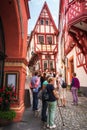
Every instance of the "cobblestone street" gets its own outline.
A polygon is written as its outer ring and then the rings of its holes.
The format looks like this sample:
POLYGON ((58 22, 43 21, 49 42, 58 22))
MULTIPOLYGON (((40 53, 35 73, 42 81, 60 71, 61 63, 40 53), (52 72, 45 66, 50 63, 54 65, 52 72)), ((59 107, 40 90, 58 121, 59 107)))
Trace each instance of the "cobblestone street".
MULTIPOLYGON (((71 105, 72 101, 72 96, 70 91, 68 91, 67 94, 67 106, 62 108, 63 107, 57 107, 55 122, 55 124, 58 126, 54 129, 57 130, 87 130, 87 98, 83 96, 79 97, 79 105, 77 106, 73 106, 71 105), (60 114, 60 111, 58 110, 61 110, 62 118, 63 118, 64 126, 63 126, 60 114)), ((0 127, 0 130, 48 130, 48 128, 42 126, 42 124, 40 118, 40 113, 39 111, 39 116, 37 117, 35 117, 33 112, 32 112, 31 108, 27 108, 25 112, 23 118, 21 122, 16 123, 12 123, 11 125, 4 127, 0 127)))
POLYGON ((87 98, 83 97, 79 97, 79 105, 77 106, 72 106, 71 103, 72 101, 71 94, 72 93, 68 92, 67 98, 69 97, 66 108, 61 108, 61 112, 63 117, 64 125, 66 126, 63 126, 61 120, 60 116, 59 111, 57 112, 56 117, 56 122, 57 126, 56 130, 87 130, 87 98))

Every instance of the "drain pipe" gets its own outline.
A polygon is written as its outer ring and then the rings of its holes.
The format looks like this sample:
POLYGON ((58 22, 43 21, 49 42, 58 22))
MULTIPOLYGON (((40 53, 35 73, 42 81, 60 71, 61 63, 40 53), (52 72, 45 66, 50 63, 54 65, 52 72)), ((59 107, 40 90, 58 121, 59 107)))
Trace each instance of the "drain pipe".
POLYGON ((17 0, 19 13, 20 19, 21 32, 22 38, 24 37, 24 33, 23 22, 22 13, 20 4, 20 0, 17 0))

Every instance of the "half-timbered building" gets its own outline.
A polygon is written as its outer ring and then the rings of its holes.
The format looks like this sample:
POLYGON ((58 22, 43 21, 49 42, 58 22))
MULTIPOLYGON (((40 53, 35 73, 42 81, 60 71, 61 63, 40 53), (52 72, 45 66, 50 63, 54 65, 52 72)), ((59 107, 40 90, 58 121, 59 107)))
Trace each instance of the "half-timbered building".
POLYGON ((75 72, 76 72, 78 79, 79 77, 81 87, 81 91, 83 91, 86 96, 87 94, 87 60, 87 0, 64 0, 66 1, 61 0, 60 2, 60 6, 59 25, 61 34, 59 38, 59 41, 61 45, 61 53, 62 51, 64 52, 60 59, 61 59, 61 66, 59 67, 63 66, 63 70, 65 73, 68 84, 70 84, 72 77, 72 73, 75 72))
POLYGON ((58 52, 58 30, 55 24, 52 16, 48 7, 47 3, 45 2, 43 6, 39 16, 37 20, 36 24, 31 34, 28 47, 29 66, 30 69, 33 70, 38 70, 45 71, 43 70, 48 69, 49 72, 52 68, 53 69, 56 71, 56 56, 58 52))

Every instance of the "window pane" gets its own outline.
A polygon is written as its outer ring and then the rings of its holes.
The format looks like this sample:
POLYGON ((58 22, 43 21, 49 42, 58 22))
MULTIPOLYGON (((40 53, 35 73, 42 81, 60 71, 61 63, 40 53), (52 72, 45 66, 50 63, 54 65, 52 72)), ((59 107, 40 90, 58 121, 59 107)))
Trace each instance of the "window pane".
POLYGON ((39 43, 44 43, 44 36, 38 36, 38 39, 39 43))
POLYGON ((50 61, 50 69, 53 69, 54 68, 53 63, 53 61, 50 61))
POLYGON ((48 20, 46 20, 46 25, 48 25, 48 20))
POLYGON ((42 18, 40 22, 42 26, 44 24, 44 20, 42 18))
POLYGON ((44 61, 44 70, 48 68, 48 66, 47 61, 44 61))
POLYGON ((47 36, 47 44, 52 44, 52 36, 47 36))

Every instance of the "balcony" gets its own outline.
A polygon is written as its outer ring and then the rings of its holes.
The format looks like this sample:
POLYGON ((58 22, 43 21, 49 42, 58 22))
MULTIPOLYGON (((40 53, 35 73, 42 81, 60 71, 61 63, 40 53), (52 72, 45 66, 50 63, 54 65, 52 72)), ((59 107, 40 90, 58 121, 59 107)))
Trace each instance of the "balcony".
POLYGON ((78 1, 73 1, 69 3, 68 12, 67 11, 68 15, 68 25, 71 26, 73 25, 77 27, 78 28, 83 29, 85 32, 87 29, 87 0, 76 0, 78 1))

